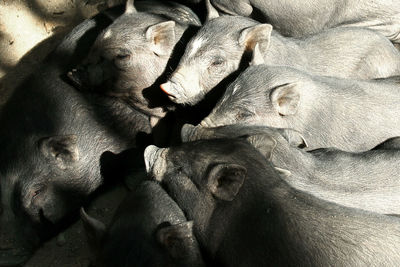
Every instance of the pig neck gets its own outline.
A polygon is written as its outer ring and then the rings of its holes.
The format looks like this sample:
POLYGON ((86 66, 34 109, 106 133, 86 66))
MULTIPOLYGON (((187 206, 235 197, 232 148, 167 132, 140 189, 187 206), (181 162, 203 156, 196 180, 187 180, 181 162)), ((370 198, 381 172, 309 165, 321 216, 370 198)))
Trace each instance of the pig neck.
POLYGON ((392 126, 395 125, 400 125, 400 120, 398 104, 400 101, 400 97, 398 85, 380 82, 349 80, 326 77, 314 76, 311 85, 306 84, 302 85, 303 89, 301 93, 301 106, 298 111, 294 116, 288 116, 285 127, 294 129, 300 132, 308 142, 310 150, 323 147, 336 147, 340 150, 358 152, 369 150, 387 138, 400 135, 400 128, 392 126), (355 134, 357 137, 355 141, 355 134))
POLYGON ((291 38, 285 38, 275 31, 273 31, 271 37, 269 46, 267 50, 263 55, 265 64, 272 65, 280 65, 289 66, 300 69, 308 69, 307 61, 302 51, 299 47, 297 43, 291 38))
POLYGON ((287 182, 294 188, 307 192, 314 195, 315 191, 323 199, 327 199, 323 196, 329 196, 330 194, 334 194, 334 189, 332 186, 338 183, 348 185, 345 181, 337 179, 336 180, 338 173, 332 172, 332 163, 338 168, 341 168, 334 164, 339 164, 333 159, 322 156, 318 157, 311 153, 299 148, 293 147, 286 143, 280 143, 277 144, 273 152, 271 159, 272 162, 275 167, 286 170, 290 172, 284 179, 287 182))
MULTIPOLYGON (((373 150, 362 153, 354 153, 342 151, 334 149, 323 149, 315 152, 302 152, 301 159, 301 165, 296 165, 286 166, 289 171, 293 174, 285 178, 288 183, 295 188, 309 193, 316 197, 342 205, 355 208, 362 209, 383 214, 400 214, 400 180, 398 177, 400 154, 397 150, 373 150)), ((296 155, 294 156, 300 159, 300 156, 296 155)))
POLYGON ((285 178, 285 181, 295 188, 301 190, 311 193, 314 192, 318 192, 322 194, 329 194, 330 184, 335 183, 332 174, 328 174, 328 170, 332 169, 328 166, 333 163, 321 157, 316 157, 311 153, 305 151, 295 147, 292 147, 287 144, 278 144, 273 152, 271 160, 275 167, 281 168, 290 172, 285 178))
MULTIPOLYGON (((352 251, 352 259, 360 262, 365 259, 357 241, 363 241, 358 229, 364 229, 369 235, 380 229, 373 229, 378 222, 380 226, 390 228, 391 223, 399 222, 394 218, 383 218, 367 213, 360 212, 355 209, 348 209, 316 198, 310 195, 294 189, 281 179, 262 175, 253 181, 247 180, 240 198, 240 205, 232 204, 229 211, 220 212, 218 219, 222 221, 221 225, 211 225, 222 230, 224 237, 219 240, 215 239, 216 233, 210 241, 218 243, 218 250, 214 251, 215 260, 220 262, 226 266, 305 266, 345 264, 347 259, 336 254, 338 243, 347 244, 345 251, 352 251), (336 230, 339 225, 341 231, 336 230)), ((395 236, 400 230, 391 230, 395 236)), ((394 241, 398 242, 399 237, 393 237, 394 241)))
POLYGON ((271 157, 271 161, 275 167, 280 168, 285 170, 289 170, 289 171, 297 176, 299 175, 305 179, 307 179, 311 175, 310 171, 314 168, 314 160, 312 156, 304 150, 296 147, 291 146, 288 142, 284 141, 278 141, 278 142, 273 152, 271 157))

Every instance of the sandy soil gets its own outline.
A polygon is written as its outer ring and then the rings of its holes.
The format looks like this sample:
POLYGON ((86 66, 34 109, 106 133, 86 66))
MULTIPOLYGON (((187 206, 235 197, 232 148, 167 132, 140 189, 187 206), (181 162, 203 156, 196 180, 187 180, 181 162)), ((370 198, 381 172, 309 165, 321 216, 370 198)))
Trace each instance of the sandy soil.
POLYGON ((64 35, 70 31, 75 26, 85 19, 91 17, 106 8, 126 2, 123 0, 0 0, 0 105, 4 103, 11 90, 17 86, 43 59, 58 43, 64 35))

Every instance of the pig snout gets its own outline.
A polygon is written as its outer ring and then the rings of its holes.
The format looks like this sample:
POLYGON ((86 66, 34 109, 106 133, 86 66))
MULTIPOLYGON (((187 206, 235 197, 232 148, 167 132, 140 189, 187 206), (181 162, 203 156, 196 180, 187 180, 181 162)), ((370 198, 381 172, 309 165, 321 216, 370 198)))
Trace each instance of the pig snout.
POLYGON ((173 101, 177 98, 177 95, 179 95, 179 87, 176 83, 169 81, 160 85, 161 90, 173 101))
POLYGON ((219 125, 217 125, 208 117, 204 118, 200 123, 201 128, 202 127, 209 128, 217 127, 219 125))
POLYGON ((192 141, 192 140, 196 134, 197 127, 190 124, 185 124, 182 126, 181 133, 181 138, 182 142, 187 142, 192 141))
POLYGON ((167 166, 165 156, 168 150, 168 148, 158 148, 157 146, 151 145, 145 149, 144 153, 144 157, 146 169, 147 174, 151 176, 157 181, 161 181, 164 173, 166 172, 166 168, 167 166))
POLYGON ((178 104, 189 104, 193 105, 197 102, 199 97, 202 97, 202 93, 200 88, 195 77, 193 77, 189 83, 186 77, 189 75, 185 75, 177 71, 166 83, 160 85, 161 90, 169 96, 170 100, 178 104))
MULTIPOLYGON (((239 119, 238 118, 238 112, 235 112, 235 110, 226 110, 218 108, 217 108, 210 114, 199 123, 200 126, 206 128, 212 128, 224 126, 233 124, 242 123, 244 122, 239 119)), ((233 105, 227 105, 230 107, 233 105)))
POLYGON ((168 96, 170 100, 174 102, 179 104, 187 102, 190 97, 184 87, 179 81, 172 79, 168 81, 167 82, 160 85, 161 90, 168 96))
POLYGON ((215 134, 213 129, 203 127, 200 125, 195 126, 188 124, 186 124, 182 127, 181 132, 181 138, 182 142, 187 142, 199 140, 204 139, 211 139, 217 137, 215 134))

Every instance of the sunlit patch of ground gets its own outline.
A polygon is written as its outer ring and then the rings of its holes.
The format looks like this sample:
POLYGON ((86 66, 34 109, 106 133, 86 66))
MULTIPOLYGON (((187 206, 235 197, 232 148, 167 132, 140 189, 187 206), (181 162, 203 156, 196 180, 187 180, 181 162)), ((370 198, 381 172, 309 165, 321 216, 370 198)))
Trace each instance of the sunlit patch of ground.
POLYGON ((122 0, 0 0, 0 105, 6 101, 6 95, 25 77, 32 71, 35 67, 57 44, 59 40, 75 26, 85 19, 91 17, 100 11, 114 5, 126 2, 122 0), (37 45, 42 42, 46 44, 37 45))

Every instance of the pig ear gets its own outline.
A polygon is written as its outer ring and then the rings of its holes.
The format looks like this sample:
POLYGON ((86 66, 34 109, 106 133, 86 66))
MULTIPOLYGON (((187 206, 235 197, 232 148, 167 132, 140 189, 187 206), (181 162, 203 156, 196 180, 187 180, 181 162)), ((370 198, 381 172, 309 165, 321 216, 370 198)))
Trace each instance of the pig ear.
POLYGON ((55 136, 43 138, 39 140, 39 148, 45 157, 49 159, 54 160, 57 165, 62 169, 65 169, 73 163, 79 160, 79 152, 77 144, 77 135, 62 135, 60 136, 55 136))
POLYGON ((256 44, 253 51, 252 55, 252 59, 250 63, 250 65, 257 65, 264 64, 265 62, 259 47, 259 43, 256 43, 256 44))
POLYGON ((254 147, 264 156, 265 156, 267 160, 271 160, 272 154, 277 144, 276 140, 270 136, 266 134, 261 134, 257 135, 253 135, 246 138, 247 141, 254 147))
POLYGON ((215 18, 219 17, 219 13, 218 12, 213 6, 210 1, 211 0, 205 0, 206 7, 207 13, 206 21, 209 21, 215 18))
POLYGON ((134 4, 134 0, 127 0, 126 3, 125 14, 137 13, 136 12, 138 11, 135 8, 134 4))
POLYGON ((149 27, 146 32, 146 39, 151 43, 152 49, 155 54, 159 56, 168 56, 171 52, 175 44, 175 22, 171 20, 171 21, 162 22, 149 27))
POLYGON ((291 176, 291 172, 289 170, 281 168, 275 167, 274 166, 275 171, 276 171, 282 176, 287 177, 291 176))
POLYGON ((371 150, 392 150, 390 149, 396 150, 400 149, 400 137, 395 137, 388 139, 378 145, 371 150))
POLYGON ((240 165, 234 164, 218 164, 212 168, 208 176, 208 187, 213 196, 220 200, 231 201, 235 198, 243 184, 246 177, 247 172, 246 168, 240 165))
POLYGON ((288 83, 279 86, 273 89, 270 95, 270 99, 274 107, 281 116, 285 116, 292 115, 296 114, 300 104, 300 94, 295 83, 288 83))
POLYGON ((260 24, 247 28, 245 28, 240 34, 239 39, 238 41, 240 45, 245 47, 246 51, 247 50, 253 51, 257 43, 259 44, 259 48, 261 53, 265 53, 268 49, 270 44, 270 40, 272 31, 272 26, 269 24, 260 24))
POLYGON ((297 131, 293 129, 284 129, 282 133, 282 136, 288 141, 289 145, 300 148, 307 148, 308 146, 307 142, 305 139, 303 135, 302 135, 297 131))
POLYGON ((182 250, 182 245, 184 246, 185 241, 193 239, 193 221, 184 222, 176 225, 167 226, 160 229, 156 232, 157 241, 165 247, 172 258, 179 258, 182 253, 184 253, 182 250))
POLYGON ((106 227, 103 223, 96 219, 88 215, 85 211, 83 207, 81 207, 80 211, 80 215, 88 241, 90 247, 96 252, 101 248, 102 242, 106 231, 106 227))

